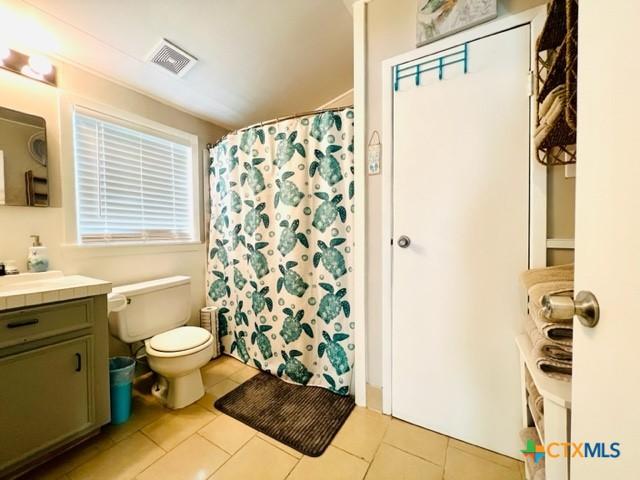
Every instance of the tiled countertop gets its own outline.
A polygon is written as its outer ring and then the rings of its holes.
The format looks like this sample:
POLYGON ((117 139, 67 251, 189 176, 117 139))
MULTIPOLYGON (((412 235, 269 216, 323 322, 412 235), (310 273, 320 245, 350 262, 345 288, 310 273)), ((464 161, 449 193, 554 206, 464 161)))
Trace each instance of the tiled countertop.
POLYGON ((69 300, 110 293, 113 285, 109 282, 79 275, 71 275, 37 281, 6 285, 0 285, 0 311, 61 301, 69 300))

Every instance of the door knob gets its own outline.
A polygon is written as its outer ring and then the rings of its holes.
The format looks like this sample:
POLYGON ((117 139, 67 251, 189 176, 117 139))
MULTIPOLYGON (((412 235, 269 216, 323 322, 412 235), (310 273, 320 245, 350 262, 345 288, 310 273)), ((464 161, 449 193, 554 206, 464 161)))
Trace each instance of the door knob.
POLYGON ((567 296, 551 295, 545 295, 542 300, 543 314, 548 318, 552 320, 566 320, 571 319, 575 315, 583 326, 590 328, 595 327, 599 320, 599 305, 594 294, 588 291, 581 291, 573 299, 567 296))
POLYGON ((405 235, 403 235, 399 237, 397 241, 398 246, 402 248, 406 248, 410 245, 411 241, 409 237, 405 235))

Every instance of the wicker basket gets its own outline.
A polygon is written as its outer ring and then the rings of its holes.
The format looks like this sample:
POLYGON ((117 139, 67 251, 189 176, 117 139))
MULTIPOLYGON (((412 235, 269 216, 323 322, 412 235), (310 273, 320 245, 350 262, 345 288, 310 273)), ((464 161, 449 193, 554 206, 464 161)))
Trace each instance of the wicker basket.
MULTIPOLYGON (((560 117, 538 147, 538 161, 546 165, 564 165, 576 162, 576 150, 574 146, 576 142, 577 92, 577 16, 578 0, 552 0, 548 8, 548 15, 543 29, 536 44, 537 50, 537 77, 538 81, 537 96, 539 106, 554 88, 564 84, 566 103, 564 114, 560 117)), ((537 118, 537 126, 541 119, 537 118)))
POLYGON ((566 120, 570 127, 575 130, 577 127, 577 85, 578 63, 578 0, 567 0, 566 5, 567 30, 565 38, 566 74, 567 95, 566 120))

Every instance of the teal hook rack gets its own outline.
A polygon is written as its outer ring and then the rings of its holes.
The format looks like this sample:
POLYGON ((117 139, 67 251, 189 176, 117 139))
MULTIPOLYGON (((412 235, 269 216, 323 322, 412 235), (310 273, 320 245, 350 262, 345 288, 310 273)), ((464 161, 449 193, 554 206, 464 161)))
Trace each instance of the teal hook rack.
POLYGON ((468 43, 464 43, 462 46, 458 46, 433 55, 424 57, 417 63, 413 61, 399 64, 394 67, 394 91, 398 92, 400 85, 400 81, 406 78, 414 77, 415 85, 420 86, 422 74, 432 71, 438 71, 438 80, 442 80, 444 76, 444 69, 449 66, 460 63, 463 63, 463 70, 464 74, 468 73, 468 43))

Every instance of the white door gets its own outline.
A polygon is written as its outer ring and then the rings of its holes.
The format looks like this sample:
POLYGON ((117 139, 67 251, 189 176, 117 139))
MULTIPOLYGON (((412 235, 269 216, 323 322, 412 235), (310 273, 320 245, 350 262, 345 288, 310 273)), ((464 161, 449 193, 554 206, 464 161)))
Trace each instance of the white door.
POLYGON ((520 416, 519 363, 514 338, 520 331, 525 302, 517 278, 528 266, 529 124, 529 99, 527 82, 530 65, 530 26, 526 25, 468 43, 468 73, 464 75, 461 63, 446 67, 443 80, 425 74, 419 87, 410 79, 404 80, 393 99, 393 232, 394 236, 392 282, 392 415, 410 422, 495 451, 518 457, 520 416), (400 235, 407 235, 412 243, 405 249, 397 245, 400 235))
POLYGON ((591 329, 574 322, 574 361, 572 391, 572 442, 604 442, 608 454, 613 454, 610 443, 619 442, 619 458, 583 458, 576 456, 571 459, 572 480, 640 479, 640 311, 638 304, 640 288, 640 152, 638 137, 639 89, 640 65, 632 60, 637 52, 632 39, 637 37, 640 2, 620 1, 612 8, 598 7, 597 2, 581 2, 579 16, 579 42, 580 54, 578 98, 578 157, 576 181, 576 290, 593 291, 600 305, 601 314, 599 323, 591 329), (602 58, 616 68, 603 68, 602 58))

